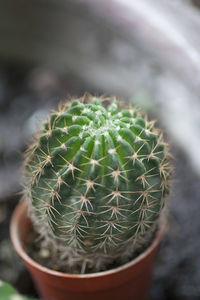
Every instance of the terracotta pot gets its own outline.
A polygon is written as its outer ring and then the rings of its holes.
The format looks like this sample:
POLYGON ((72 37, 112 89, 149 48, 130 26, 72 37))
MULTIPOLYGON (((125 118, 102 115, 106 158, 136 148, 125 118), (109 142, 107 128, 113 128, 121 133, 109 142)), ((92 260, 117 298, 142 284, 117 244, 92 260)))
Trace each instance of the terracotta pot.
POLYGON ((47 300, 104 300, 108 299, 123 300, 140 300, 147 299, 151 280, 152 267, 164 229, 164 222, 162 222, 161 227, 155 239, 149 248, 135 259, 117 268, 107 271, 97 273, 81 275, 77 275, 58 272, 52 270, 44 267, 31 259, 26 253, 23 248, 25 239, 31 226, 31 223, 26 214, 27 210, 26 202, 21 201, 16 208, 12 218, 10 230, 11 234, 11 239, 17 252, 22 258, 24 262, 31 274, 42 299, 47 300))

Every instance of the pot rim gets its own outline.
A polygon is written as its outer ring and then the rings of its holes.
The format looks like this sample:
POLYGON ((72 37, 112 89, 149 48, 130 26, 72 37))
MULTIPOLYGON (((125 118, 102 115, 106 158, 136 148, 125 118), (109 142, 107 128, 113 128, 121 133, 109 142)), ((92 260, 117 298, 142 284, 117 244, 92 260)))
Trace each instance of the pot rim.
POLYGON ((113 269, 108 270, 94 273, 82 274, 76 274, 66 273, 55 271, 41 265, 32 259, 25 251, 22 245, 21 241, 19 237, 19 228, 18 224, 20 219, 23 218, 27 210, 28 205, 25 199, 21 199, 17 205, 11 218, 10 228, 10 232, 11 240, 13 244, 15 249, 21 258, 30 265, 37 269, 38 269, 42 272, 55 276, 60 277, 79 279, 84 278, 92 278, 103 277, 111 275, 125 270, 126 269, 130 268, 139 263, 153 251, 158 245, 165 231, 166 223, 166 215, 164 212, 161 216, 160 221, 160 226, 158 231, 153 241, 149 247, 135 258, 129 262, 122 265, 113 269))

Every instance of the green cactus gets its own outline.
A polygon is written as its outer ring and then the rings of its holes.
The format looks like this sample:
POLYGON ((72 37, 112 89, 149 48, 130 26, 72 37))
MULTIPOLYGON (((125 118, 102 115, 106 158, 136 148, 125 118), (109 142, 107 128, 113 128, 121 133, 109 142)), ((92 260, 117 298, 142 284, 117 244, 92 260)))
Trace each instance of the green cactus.
POLYGON ((160 214, 163 208, 165 195, 168 191, 168 181, 170 174, 168 147, 163 141, 161 132, 154 128, 154 122, 150 122, 134 108, 125 108, 121 110, 118 101, 114 98, 98 98, 90 96, 75 100, 68 104, 60 106, 58 111, 51 114, 42 131, 32 146, 28 149, 25 164, 25 184, 26 197, 30 201, 29 208, 31 217, 36 228, 45 242, 59 252, 64 264, 84 270, 98 271, 107 268, 112 261, 125 262, 134 255, 138 248, 149 243, 156 229, 160 214))

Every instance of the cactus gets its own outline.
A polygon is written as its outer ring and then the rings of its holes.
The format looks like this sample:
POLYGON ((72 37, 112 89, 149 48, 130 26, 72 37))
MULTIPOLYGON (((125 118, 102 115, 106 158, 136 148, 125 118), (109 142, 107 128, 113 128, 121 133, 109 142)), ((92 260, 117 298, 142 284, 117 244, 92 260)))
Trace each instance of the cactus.
POLYGON ((168 181, 170 174, 168 147, 163 141, 162 133, 154 127, 154 121, 149 122, 136 108, 125 108, 120 110, 119 102, 114 98, 100 98, 88 96, 60 106, 58 112, 54 111, 33 144, 28 149, 25 162, 25 188, 26 196, 29 200, 30 215, 36 228, 45 243, 59 253, 60 260, 71 268, 76 267, 82 272, 97 271, 106 269, 114 262, 122 263, 127 261, 137 253, 138 249, 148 244, 156 230, 160 214, 164 206, 164 200, 168 190, 168 181))

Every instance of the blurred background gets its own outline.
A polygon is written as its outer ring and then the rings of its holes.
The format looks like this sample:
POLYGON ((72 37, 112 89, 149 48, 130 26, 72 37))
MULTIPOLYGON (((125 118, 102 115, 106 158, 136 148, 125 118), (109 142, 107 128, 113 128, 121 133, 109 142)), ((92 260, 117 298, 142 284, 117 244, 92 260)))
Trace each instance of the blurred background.
POLYGON ((122 97, 129 103, 135 104, 148 112, 150 117, 158 120, 157 125, 163 128, 167 139, 171 144, 171 150, 176 159, 173 161, 175 168, 173 184, 168 206, 169 214, 169 224, 166 235, 162 243, 153 276, 151 299, 155 300, 176 299, 200 299, 200 258, 199 254, 200 244, 200 108, 200 0, 141 0, 137 1, 127 0, 58 0, 17 0, 0 0, 0 278, 13 284, 21 293, 35 296, 36 293, 31 280, 21 261, 15 253, 9 239, 9 221, 13 210, 20 198, 20 182, 22 159, 22 153, 31 139, 32 134, 37 128, 40 120, 44 118, 52 108, 56 107, 60 100, 65 100, 68 96, 79 97, 86 91, 98 95, 104 94, 122 97))

